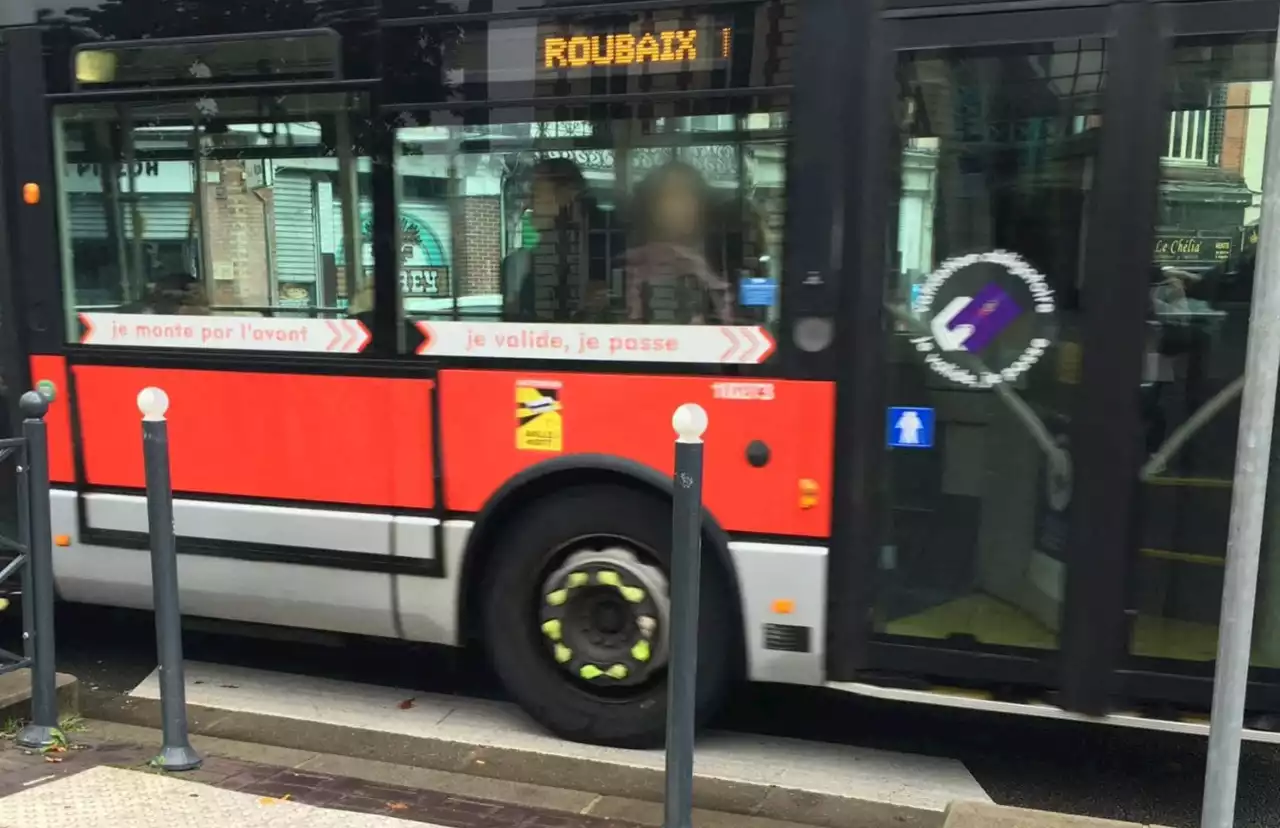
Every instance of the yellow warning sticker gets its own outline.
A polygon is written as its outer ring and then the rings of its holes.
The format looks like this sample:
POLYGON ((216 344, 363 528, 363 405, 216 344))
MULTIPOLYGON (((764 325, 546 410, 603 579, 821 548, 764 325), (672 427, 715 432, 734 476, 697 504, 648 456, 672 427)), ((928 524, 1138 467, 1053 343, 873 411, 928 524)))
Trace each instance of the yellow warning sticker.
POLYGON ((553 382, 520 380, 516 384, 516 446, 518 450, 559 452, 563 450, 563 426, 562 403, 560 397, 561 383, 553 382))

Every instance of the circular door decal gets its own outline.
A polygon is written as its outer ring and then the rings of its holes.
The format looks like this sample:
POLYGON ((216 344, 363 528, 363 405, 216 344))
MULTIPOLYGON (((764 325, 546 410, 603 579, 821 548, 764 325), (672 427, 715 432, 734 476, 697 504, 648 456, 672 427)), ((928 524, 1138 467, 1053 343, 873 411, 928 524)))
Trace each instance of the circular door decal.
POLYGON ((1001 383, 1012 382, 1038 362, 1053 341, 1055 298, 1043 275, 1016 254, 999 250, 950 258, 924 281, 914 299, 912 309, 917 317, 928 324, 931 335, 913 340, 917 350, 926 353, 925 361, 933 371, 953 382, 976 388, 990 388, 1001 383))

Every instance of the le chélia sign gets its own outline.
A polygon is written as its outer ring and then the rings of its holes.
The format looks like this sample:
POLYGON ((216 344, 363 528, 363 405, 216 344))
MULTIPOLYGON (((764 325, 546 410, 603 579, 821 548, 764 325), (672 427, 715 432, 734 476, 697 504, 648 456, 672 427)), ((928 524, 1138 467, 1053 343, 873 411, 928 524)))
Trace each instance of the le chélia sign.
POLYGON ((1156 238, 1154 249, 1154 258, 1157 263, 1167 264, 1180 263, 1206 263, 1226 261, 1230 258, 1233 244, 1231 237, 1221 236, 1212 237, 1161 235, 1156 238))

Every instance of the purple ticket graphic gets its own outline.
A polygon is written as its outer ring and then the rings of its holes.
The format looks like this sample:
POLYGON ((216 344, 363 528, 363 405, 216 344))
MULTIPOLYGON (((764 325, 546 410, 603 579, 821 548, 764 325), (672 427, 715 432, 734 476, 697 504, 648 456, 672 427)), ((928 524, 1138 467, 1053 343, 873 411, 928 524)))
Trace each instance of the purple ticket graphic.
POLYGON ((1022 310, 1002 288, 993 283, 982 289, 947 325, 950 330, 955 331, 961 326, 972 326, 972 333, 965 339, 962 347, 969 352, 976 352, 981 350, 1020 316, 1022 310))

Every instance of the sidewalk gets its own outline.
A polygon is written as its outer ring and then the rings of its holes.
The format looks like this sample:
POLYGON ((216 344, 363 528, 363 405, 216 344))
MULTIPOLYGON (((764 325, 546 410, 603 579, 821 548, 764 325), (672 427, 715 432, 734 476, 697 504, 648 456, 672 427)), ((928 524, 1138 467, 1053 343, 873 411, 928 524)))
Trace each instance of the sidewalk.
POLYGON ((458 794, 446 788, 491 788, 508 800, 553 801, 556 791, 535 786, 504 786, 492 780, 471 779, 384 763, 204 738, 193 740, 206 759, 202 769, 182 774, 165 774, 146 765, 158 746, 159 733, 148 729, 89 721, 84 732, 68 734, 72 747, 65 752, 44 755, 5 743, 0 749, 0 828, 172 828, 176 824, 191 828, 235 826, 242 828, 303 826, 357 828, 407 828, 424 824, 454 828, 639 828, 633 823, 587 814, 458 794), (398 783, 425 776, 447 790, 398 783), (343 775, 343 768, 361 776, 343 775))

